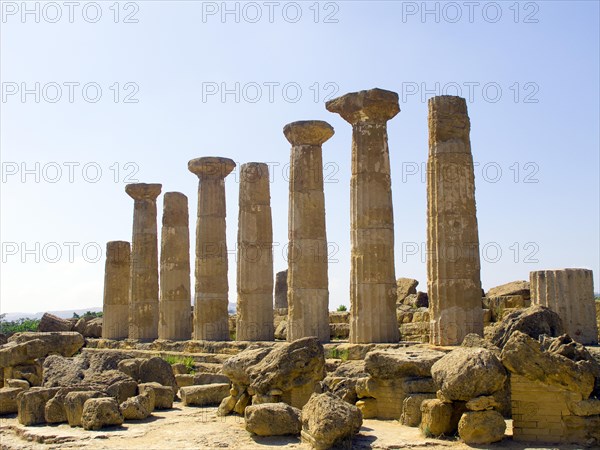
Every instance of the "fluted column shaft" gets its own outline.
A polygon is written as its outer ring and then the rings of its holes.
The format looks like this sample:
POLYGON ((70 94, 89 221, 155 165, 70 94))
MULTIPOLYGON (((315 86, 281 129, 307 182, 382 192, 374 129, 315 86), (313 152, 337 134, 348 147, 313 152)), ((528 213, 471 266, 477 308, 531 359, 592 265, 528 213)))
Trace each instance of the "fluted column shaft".
POLYGON ((228 260, 226 238, 226 221, 225 178, 235 167, 235 163, 227 158, 205 157, 192 160, 188 163, 188 169, 199 177, 196 237, 195 291, 194 316, 194 339, 200 340, 223 341, 229 340, 228 309, 228 260))
POLYGON ((158 184, 147 184, 140 183, 126 185, 126 191, 134 200, 133 231, 131 260, 131 283, 129 313, 129 338, 150 340, 158 338, 159 298, 157 221, 157 210, 156 199, 160 193, 162 186, 158 184))
POLYGON ((273 238, 268 165, 263 163, 249 163, 241 165, 240 176, 237 267, 237 307, 236 340, 243 341, 274 341, 273 294, 273 261, 272 252, 273 238))
POLYGON ((103 305, 103 316, 102 337, 105 339, 123 339, 128 337, 129 292, 130 286, 130 243, 125 241, 109 241, 106 247, 106 256, 104 286, 103 305))
POLYGON ((554 270, 534 271, 530 273, 530 279, 532 303, 548 307, 560 316, 566 331, 572 339, 586 345, 594 345, 598 343, 598 331, 596 319, 595 301, 592 270, 584 269, 564 269, 560 270, 554 270))
POLYGON ((350 343, 369 343, 398 342, 399 336, 396 315, 396 286, 394 256, 394 231, 390 165, 387 132, 387 122, 399 112, 398 97, 396 93, 379 89, 347 94, 326 104, 328 110, 339 114, 352 125, 351 230, 350 325, 350 343))
POLYGON ((431 322, 431 343, 438 345, 459 345, 468 333, 483 335, 483 316, 482 312, 478 228, 476 214, 474 172, 469 135, 470 125, 465 99, 452 96, 440 96, 429 99, 429 155, 427 168, 427 251, 428 288, 431 322))
POLYGON ((305 337, 316 336, 322 344, 330 341, 329 316, 328 265, 322 154, 322 144, 334 134, 334 130, 328 123, 321 121, 297 121, 284 126, 284 134, 292 146, 290 154, 290 169, 288 231, 289 244, 288 249, 288 330, 287 339, 291 341, 305 337))
POLYGON ((160 269, 160 305, 159 338, 171 340, 191 340, 191 304, 190 281, 189 226, 188 199, 184 194, 177 192, 169 192, 164 194, 161 240, 160 269))

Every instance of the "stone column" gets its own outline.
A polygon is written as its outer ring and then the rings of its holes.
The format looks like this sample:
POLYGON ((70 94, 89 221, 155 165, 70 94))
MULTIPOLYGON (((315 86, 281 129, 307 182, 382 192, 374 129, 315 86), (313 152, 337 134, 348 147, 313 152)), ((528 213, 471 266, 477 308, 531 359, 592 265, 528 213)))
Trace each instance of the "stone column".
POLYGON ((188 198, 183 194, 178 192, 166 192, 163 197, 163 211, 161 241, 160 268, 160 305, 159 338, 170 340, 191 340, 191 310, 189 232, 188 198))
POLYGON ((288 309, 287 294, 287 278, 288 272, 286 269, 285 271, 281 271, 276 274, 274 295, 275 309, 288 309))
POLYGON ((228 261, 226 239, 226 219, 225 178, 235 167, 235 162, 229 158, 211 157, 203 157, 189 161, 188 169, 199 177, 196 238, 195 290, 194 313, 194 339, 199 340, 224 341, 230 339, 228 320, 228 261))
POLYGON ((288 235, 289 239, 288 254, 288 329, 287 340, 292 341, 305 337, 316 336, 322 344, 330 341, 328 306, 329 302, 328 281, 328 266, 324 192, 323 185, 322 144, 334 135, 334 130, 328 123, 321 121, 300 121, 287 124, 283 131, 286 138, 292 144, 290 160, 288 235))
POLYGON ((530 273, 530 282, 532 303, 548 307, 560 316, 566 331, 572 339, 585 345, 594 345, 598 343, 598 329, 596 318, 595 302, 592 270, 584 269, 564 269, 560 270, 552 270, 534 271, 530 273))
POLYGON ((273 292, 273 264, 272 251, 273 239, 270 200, 270 183, 268 165, 263 163, 246 163, 241 166, 240 172, 237 267, 237 304, 236 341, 274 341, 273 292))
POLYGON ((105 339, 123 339, 128 337, 129 292, 130 286, 130 243, 125 241, 109 241, 106 247, 106 256, 104 286, 103 309, 103 316, 102 337, 105 339))
POLYGON ((156 339, 158 335, 159 301, 158 260, 157 225, 157 210, 156 199, 161 192, 162 184, 127 184, 126 189, 127 194, 134 199, 133 231, 131 261, 131 281, 129 311, 129 339, 156 339))
POLYGON ((382 343, 399 341, 399 332, 396 316, 396 282, 394 260, 394 231, 390 165, 386 122, 399 113, 398 95, 394 92, 377 89, 348 94, 327 102, 326 107, 329 111, 337 113, 352 126, 351 229, 350 343, 382 343))
POLYGON ((460 345, 467 334, 472 333, 483 335, 483 320, 478 231, 475 200, 474 168, 469 136, 470 126, 465 99, 454 96, 440 96, 429 99, 429 154, 427 166, 427 252, 428 287, 430 309, 431 343, 438 345, 460 345))

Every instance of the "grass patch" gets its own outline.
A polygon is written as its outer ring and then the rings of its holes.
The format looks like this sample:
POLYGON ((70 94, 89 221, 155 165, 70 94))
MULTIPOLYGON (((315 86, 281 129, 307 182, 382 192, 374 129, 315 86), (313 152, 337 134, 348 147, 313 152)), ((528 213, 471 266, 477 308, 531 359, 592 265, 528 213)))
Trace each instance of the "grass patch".
POLYGON ((347 361, 349 358, 349 350, 345 349, 340 351, 337 347, 332 349, 328 350, 326 357, 326 358, 331 359, 339 359, 343 361, 347 361))
POLYGON ((181 364, 185 365, 188 373, 193 374, 196 372, 195 367, 195 361, 193 357, 189 356, 184 357, 171 355, 157 355, 171 365, 177 364, 181 364))

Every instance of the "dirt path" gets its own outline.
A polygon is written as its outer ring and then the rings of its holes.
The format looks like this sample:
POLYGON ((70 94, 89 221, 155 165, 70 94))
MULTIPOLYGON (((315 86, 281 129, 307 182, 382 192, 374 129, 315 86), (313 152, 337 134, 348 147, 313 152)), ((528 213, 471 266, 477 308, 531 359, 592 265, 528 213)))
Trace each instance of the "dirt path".
MULTIPOLYGON (((163 449, 267 449, 309 449, 309 446, 301 443, 299 437, 283 437, 253 438, 244 429, 243 418, 235 416, 217 417, 215 407, 200 408, 186 407, 176 403, 174 409, 166 411, 155 411, 152 417, 143 421, 125 423, 122 427, 97 431, 86 431, 81 428, 71 428, 66 424, 25 427, 19 424, 14 415, 0 419, 0 448, 20 450, 29 449, 68 449, 75 448, 98 449, 142 449, 146 450, 163 449)), ((456 440, 445 440, 424 439, 417 428, 405 427, 394 421, 365 420, 361 432, 353 441, 353 449, 397 449, 402 448, 417 449, 421 448, 434 449, 465 449, 472 448, 456 440)), ((543 448, 513 442, 507 437, 502 443, 478 448, 494 448, 524 449, 543 448)), ((561 449, 576 448, 561 446, 561 449)), ((510 434, 510 428, 506 431, 510 434)))

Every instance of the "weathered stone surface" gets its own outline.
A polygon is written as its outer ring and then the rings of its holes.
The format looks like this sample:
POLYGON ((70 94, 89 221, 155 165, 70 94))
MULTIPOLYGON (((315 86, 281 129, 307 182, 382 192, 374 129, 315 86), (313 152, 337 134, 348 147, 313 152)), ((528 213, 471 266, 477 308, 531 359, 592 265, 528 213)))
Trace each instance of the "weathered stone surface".
POLYGON ((99 430, 105 427, 116 426, 123 424, 124 419, 119 409, 119 405, 114 398, 91 398, 85 402, 81 419, 81 424, 84 429, 89 430, 99 430))
POLYGON ((502 416, 498 411, 487 411, 465 412, 460 419, 458 426, 458 432, 461 439, 467 444, 479 445, 484 444, 488 444, 502 440, 506 429, 506 424, 502 416))
POLYGON ((56 316, 49 313, 44 313, 38 325, 37 331, 42 332, 65 332, 73 330, 73 324, 69 321, 56 316))
POLYGON ((245 429, 251 433, 261 436, 296 435, 300 434, 302 428, 301 419, 301 410, 285 404, 286 403, 265 403, 267 404, 254 405, 246 407, 244 415, 245 421, 245 429))
POLYGON ((530 380, 537 381, 581 394, 584 399, 588 398, 594 387, 594 381, 593 369, 588 361, 581 361, 575 362, 562 355, 543 351, 540 343, 520 331, 515 331, 502 350, 502 363, 512 373, 520 375, 530 380))
POLYGON ((220 383, 222 384, 211 384, 195 386, 182 387, 179 392, 180 392, 181 399, 184 405, 194 405, 198 406, 219 405, 225 397, 229 396, 229 384, 220 383))
POLYGON ((131 261, 131 266, 128 337, 132 339, 154 339, 158 338, 159 302, 158 244, 157 239, 157 211, 156 200, 162 189, 162 184, 152 184, 138 183, 126 185, 125 191, 134 201, 131 261))
POLYGON ((337 377, 357 378, 366 377, 367 373, 365 369, 365 364, 364 360, 350 360, 348 361, 343 361, 335 370, 331 375, 337 377))
POLYGON ((137 382, 121 372, 117 370, 108 370, 103 372, 89 373, 84 379, 84 380, 94 386, 102 387, 105 392, 110 396, 115 398, 120 403, 124 401, 128 398, 136 394, 137 382))
POLYGON ((548 307, 560 316, 566 332, 575 340, 586 345, 593 345, 598 343, 598 328, 595 316, 595 298, 592 271, 587 269, 563 269, 557 270, 534 271, 530 273, 532 292, 532 303, 548 307))
POLYGON ((323 183, 322 144, 335 134, 333 128, 325 121, 298 121, 286 125, 283 130, 285 136, 292 146, 290 154, 289 215, 288 277, 288 341, 293 341, 304 337, 315 336, 323 343, 330 341, 328 307, 329 300, 328 279, 327 240, 325 222, 325 204, 323 183))
POLYGON ((109 241, 106 247, 106 254, 103 303, 103 316, 102 337, 105 339, 122 339, 128 337, 129 292, 131 281, 130 277, 131 249, 130 243, 125 241, 109 241))
POLYGON ((431 377, 431 367, 446 354, 442 352, 426 349, 408 347, 394 350, 375 350, 368 353, 365 359, 365 371, 375 378, 393 379, 405 377, 431 377))
POLYGON ((558 336, 564 333, 564 328, 561 320, 558 314, 543 306, 534 305, 529 308, 513 312, 509 314, 498 324, 494 328, 490 337, 493 344, 502 349, 514 332, 518 331, 526 334, 535 339, 543 334, 554 337, 558 336))
POLYGON ((396 280, 397 290, 397 303, 403 303, 404 299, 409 295, 418 293, 417 292, 416 288, 419 283, 416 279, 404 278, 399 278, 396 280))
POLYGON ((283 271, 277 272, 275 280, 274 295, 274 308, 279 309, 288 308, 287 293, 288 288, 287 281, 288 271, 287 269, 283 271))
POLYGON ((467 348, 459 347, 448 354, 435 363, 431 369, 431 374, 434 381, 439 388, 444 398, 453 401, 458 400, 467 401, 483 395, 489 395, 501 389, 506 381, 507 374, 502 364, 495 354, 488 350, 480 348, 467 348))
POLYGON ((86 322, 85 327, 83 332, 83 336, 87 338, 102 338, 103 322, 103 317, 98 317, 90 320, 86 322))
POLYGON ((28 381, 20 379, 6 379, 5 382, 5 387, 14 388, 19 388, 25 390, 30 388, 30 384, 28 381))
POLYGON ((501 406, 497 401, 495 397, 491 396, 481 396, 469 400, 466 404, 466 408, 471 411, 484 411, 488 410, 497 409, 501 406))
POLYGON ((600 399, 586 399, 588 400, 573 401, 567 403, 570 411, 574 414, 578 416, 589 416, 600 415, 600 399))
POLYGON ((237 263, 237 306, 236 341, 272 341, 274 337, 273 302, 273 237, 270 201, 270 182, 268 165, 264 163, 247 163, 242 165, 240 171, 238 233, 237 244, 238 248, 237 263))
POLYGON ((326 449, 334 447, 350 447, 352 438, 361 428, 363 419, 362 414, 358 408, 343 401, 330 393, 314 394, 302 409, 302 440, 308 443, 315 449, 326 449))
POLYGON ((0 389, 0 415, 16 413, 18 411, 17 404, 17 397, 19 393, 24 392, 24 389, 20 388, 10 387, 4 387, 0 389))
POLYGON ((465 98, 444 95, 434 97, 428 100, 429 116, 429 156, 427 166, 427 230, 427 262, 428 278, 427 291, 429 295, 431 322, 431 343, 438 345, 459 345, 468 333, 483 335, 482 292, 481 287, 478 227, 476 214, 474 168, 470 142, 470 125, 465 98))
POLYGON ((374 398, 362 398, 356 402, 356 407, 360 410, 362 414, 364 419, 373 419, 378 417, 378 411, 377 400, 374 398))
POLYGON ((68 421, 65 405, 66 396, 71 392, 88 390, 83 386, 73 386, 71 387, 66 387, 60 388, 54 397, 48 400, 45 406, 45 421, 48 423, 63 423, 68 421))
POLYGON ((189 386, 210 384, 219 383, 229 383, 229 378, 224 375, 219 374, 207 373, 199 373, 197 374, 179 374, 175 375, 178 387, 184 387, 189 386))
POLYGON ((422 433, 427 437, 437 437, 443 435, 449 436, 455 432, 452 422, 453 409, 451 404, 445 403, 438 399, 432 399, 430 400, 424 400, 421 404, 421 412, 422 418, 419 427, 422 433))
MULTIPOLYGON (((255 392, 264 395, 273 389, 278 389, 285 391, 322 380, 324 376, 324 367, 325 361, 323 347, 318 339, 309 337, 297 340, 288 344, 284 344, 275 348, 258 363, 249 369, 249 374, 252 381, 250 385, 255 392)), ((224 369, 224 374, 229 375, 224 369)))
POLYGON ((435 394, 431 393, 415 393, 407 396, 404 400, 402 410, 402 414, 400 418, 400 423, 406 426, 417 427, 420 425, 422 417, 421 408, 421 404, 426 400, 435 399, 435 394))
POLYGON ((153 405, 153 409, 171 409, 172 407, 175 394, 174 389, 170 386, 164 386, 155 382, 149 382, 147 383, 142 383, 138 385, 138 390, 140 395, 148 394, 154 401, 150 403, 153 405))
POLYGON ((249 348, 226 360, 223 364, 222 373, 227 376, 233 383, 244 386, 249 386, 252 381, 249 373, 249 369, 257 364, 265 358, 273 349, 269 347, 264 347, 260 348, 249 348))
MULTIPOLYGON (((412 308, 428 308, 429 304, 429 299, 428 294, 420 291, 415 294, 411 294, 404 298, 403 304, 412 308)), ((429 319, 426 320, 429 321, 429 319)))
POLYGON ((288 330, 288 321, 286 320, 281 320, 275 328, 274 337, 278 340, 287 340, 288 330))
POLYGON ((500 355, 500 349, 489 341, 490 340, 485 339, 480 336, 473 333, 469 333, 471 334, 466 335, 461 345, 462 347, 475 348, 484 348, 491 351, 498 356, 500 355))
POLYGON ((349 337, 350 325, 345 323, 329 323, 330 333, 330 339, 338 339, 336 340, 346 339, 349 337))
POLYGON ((230 339, 228 321, 228 260, 226 238, 226 222, 225 177, 232 172, 236 165, 234 161, 228 158, 214 157, 203 157, 188 161, 188 170, 199 177, 196 240, 195 291, 194 316, 194 340, 226 341, 230 339))
POLYGON ((146 360, 142 358, 131 358, 123 360, 118 363, 118 370, 119 370, 129 376, 135 380, 140 380, 140 367, 142 363, 146 360))
POLYGON ((430 322, 421 322, 419 323, 405 323, 399 326, 402 341, 410 341, 420 343, 430 343, 430 322))
POLYGON ((47 402, 58 392, 58 388, 47 388, 35 387, 25 391, 20 392, 17 396, 17 404, 18 414, 17 418, 19 422, 24 425, 33 425, 43 423, 45 422, 45 407, 47 402))
POLYGON ((558 386, 528 379, 513 372, 510 377, 511 385, 512 412, 513 424, 513 441, 532 441, 554 443, 576 443, 587 446, 595 444, 592 439, 600 439, 600 419, 599 415, 585 416, 575 416, 571 410, 571 405, 582 401, 582 394, 570 391, 558 386))
POLYGON ((140 365, 139 374, 139 378, 142 383, 156 382, 164 386, 171 386, 175 392, 177 388, 177 383, 170 364, 160 357, 154 357, 143 361, 140 365))
POLYGON ((8 343, 0 348, 0 367, 5 367, 16 366, 38 358, 41 358, 51 354, 59 354, 65 356, 72 356, 83 346, 84 342, 82 335, 76 332, 51 332, 45 333, 26 332, 22 333, 18 333, 10 337, 8 343))
POLYGON ((489 311, 489 318, 488 322, 492 320, 496 322, 501 320, 508 314, 517 309, 523 309, 531 306, 531 300, 527 299, 521 295, 506 295, 508 296, 484 297, 482 300, 485 310, 489 311))
POLYGON ((135 381, 123 373, 115 370, 120 360, 128 357, 122 354, 92 353, 83 353, 72 358, 66 358, 56 355, 52 355, 46 358, 43 365, 43 383, 45 387, 67 387, 84 384, 92 387, 97 390, 105 390, 109 388, 111 384, 118 382, 127 381, 131 382, 135 384, 135 381))
POLYGON ((160 339, 179 340, 190 340, 192 335, 190 270, 188 198, 183 194, 178 192, 166 192, 163 198, 163 211, 161 237, 160 268, 160 293, 159 312, 158 335, 160 339))
POLYGON ((43 357, 30 362, 4 368, 3 370, 5 378, 10 378, 22 380, 28 382, 30 386, 41 386, 42 382, 42 365, 43 357))
POLYGON ((377 88, 348 94, 326 102, 327 110, 338 114, 352 125, 351 238, 350 339, 350 343, 399 342, 399 334, 395 314, 397 298, 394 259, 394 231, 390 165, 386 123, 400 112, 397 93, 377 88))
POLYGON ((354 405, 357 400, 356 386, 357 380, 356 378, 350 378, 334 377, 328 376, 323 380, 321 384, 323 392, 330 392, 346 402, 354 405))
POLYGON ((225 416, 231 413, 234 409, 237 403, 237 397, 233 396, 234 395, 229 395, 222 400, 217 410, 217 416, 225 416))
POLYGON ((511 296, 521 296, 527 301, 530 297, 530 285, 529 281, 522 280, 518 281, 515 281, 494 287, 488 290, 485 296, 488 297, 511 296))
POLYGON ((86 401, 92 398, 98 398, 103 397, 103 394, 97 391, 74 391, 66 394, 64 398, 64 408, 66 419, 71 427, 81 426, 81 421, 84 405, 86 401))
POLYGON ((151 407, 153 406, 151 398, 149 394, 142 394, 144 395, 139 395, 129 398, 118 406, 125 420, 142 420, 150 416, 152 411, 151 407))

